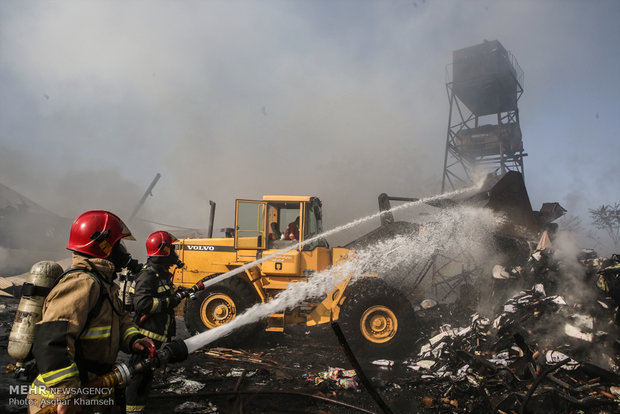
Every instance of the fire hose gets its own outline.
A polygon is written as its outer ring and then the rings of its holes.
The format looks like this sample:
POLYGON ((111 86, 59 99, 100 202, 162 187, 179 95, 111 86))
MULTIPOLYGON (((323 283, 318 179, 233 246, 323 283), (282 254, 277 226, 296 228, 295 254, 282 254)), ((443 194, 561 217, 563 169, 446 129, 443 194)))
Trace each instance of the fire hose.
MULTIPOLYGON (((177 303, 180 303, 182 299, 189 298, 193 300, 195 299, 195 294, 199 291, 204 289, 205 287, 202 281, 200 281, 190 288, 179 287, 176 292, 175 295, 177 303)), ((144 323, 144 321, 150 316, 147 314, 143 314, 140 319, 140 324, 144 323)))
POLYGON ((199 291, 204 289, 205 287, 203 282, 199 281, 194 285, 190 288, 185 288, 179 287, 176 292, 175 295, 177 298, 179 303, 182 299, 189 297, 191 299, 195 299, 195 294, 199 291))
MULTIPOLYGON (((188 350, 184 340, 178 339, 171 342, 164 344, 159 351, 155 351, 154 347, 149 348, 148 356, 134 363, 128 364, 122 362, 116 364, 112 367, 111 371, 84 384, 85 388, 93 387, 96 388, 103 388, 122 387, 126 386, 130 379, 143 372, 152 371, 167 363, 172 363, 184 361, 188 356, 188 350)), ((57 412, 57 405, 48 406, 38 411, 38 414, 51 414, 57 412)))

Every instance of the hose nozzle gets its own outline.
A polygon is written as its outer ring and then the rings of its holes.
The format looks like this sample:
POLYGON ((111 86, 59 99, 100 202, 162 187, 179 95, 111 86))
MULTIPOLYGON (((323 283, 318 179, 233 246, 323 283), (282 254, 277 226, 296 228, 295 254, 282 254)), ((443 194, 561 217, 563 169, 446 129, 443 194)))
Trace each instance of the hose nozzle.
POLYGON ((188 349, 185 343, 182 339, 174 339, 176 340, 167 343, 162 346, 158 353, 160 365, 170 362, 170 363, 181 362, 187 359, 188 355, 188 349))
POLYGON ((200 281, 190 288, 188 289, 183 288, 183 289, 179 288, 176 293, 179 302, 183 299, 188 297, 194 300, 196 292, 197 292, 204 289, 204 284, 200 281))

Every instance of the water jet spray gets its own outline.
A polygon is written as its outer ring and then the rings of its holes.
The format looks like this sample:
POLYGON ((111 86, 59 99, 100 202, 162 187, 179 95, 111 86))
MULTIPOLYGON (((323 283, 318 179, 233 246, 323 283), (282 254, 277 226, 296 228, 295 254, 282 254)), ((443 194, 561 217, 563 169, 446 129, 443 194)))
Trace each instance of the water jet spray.
MULTIPOLYGON (((186 339, 186 343, 190 352, 216 341, 242 326, 254 323, 272 314, 294 308, 304 301, 324 295, 337 295, 338 288, 349 289, 361 280, 366 283, 372 280, 385 285, 382 289, 390 288, 385 282, 385 278, 363 276, 366 270, 377 271, 382 274, 388 273, 393 269, 403 264, 426 259, 436 253, 438 247, 449 250, 460 249, 465 242, 473 249, 478 243, 482 244, 495 228, 497 220, 490 210, 466 207, 441 211, 436 220, 427 224, 423 234, 402 235, 377 242, 355 252, 355 255, 348 260, 315 273, 309 278, 291 284, 268 301, 258 303, 239 314, 231 321, 186 339)), ((392 302, 409 302, 403 295, 394 293, 392 302)), ((406 288, 406 283, 401 280, 398 284, 400 288, 406 288)), ((343 302, 339 302, 331 310, 340 309, 343 302)), ((348 298, 352 293, 344 293, 348 298)), ((397 318, 400 324, 403 318, 397 318)), ((348 302, 344 299, 345 308, 348 302)), ((485 249, 479 249, 481 254, 485 249)))
POLYGON ((482 181, 473 186, 443 194, 428 197, 418 200, 406 203, 393 207, 388 210, 378 212, 337 227, 305 240, 279 250, 276 252, 241 266, 229 271, 207 280, 202 280, 202 289, 221 282, 226 279, 241 273, 262 263, 273 259, 286 253, 315 242, 321 239, 352 228, 381 216, 388 212, 393 212, 434 202, 470 192, 478 191, 482 187, 483 183, 482 181))

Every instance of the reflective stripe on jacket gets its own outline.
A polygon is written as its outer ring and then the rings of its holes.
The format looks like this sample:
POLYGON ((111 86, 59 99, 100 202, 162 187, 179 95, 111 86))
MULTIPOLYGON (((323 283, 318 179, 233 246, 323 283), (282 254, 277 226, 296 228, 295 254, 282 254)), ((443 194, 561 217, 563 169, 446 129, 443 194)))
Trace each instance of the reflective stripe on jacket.
POLYGON ((136 277, 135 282, 134 306, 136 313, 135 320, 138 324, 141 333, 146 336, 160 342, 169 342, 176 332, 176 324, 173 304, 174 288, 172 281, 172 275, 166 266, 152 263, 149 258, 146 265, 136 277))
POLYGON ((41 407, 41 397, 63 399, 72 397, 67 390, 79 388, 82 379, 91 378, 112 366, 116 359, 119 349, 130 354, 133 342, 142 336, 128 313, 124 311, 118 296, 118 287, 113 281, 115 275, 113 263, 105 259, 89 258, 74 254, 72 268, 86 268, 97 274, 102 283, 86 272, 78 271, 67 274, 55 285, 46 298, 42 311, 42 320, 37 323, 33 351, 40 374, 32 385, 29 398, 38 400, 32 405, 41 407), (105 298, 101 301, 100 311, 89 318, 89 313, 96 307, 103 289, 105 298))

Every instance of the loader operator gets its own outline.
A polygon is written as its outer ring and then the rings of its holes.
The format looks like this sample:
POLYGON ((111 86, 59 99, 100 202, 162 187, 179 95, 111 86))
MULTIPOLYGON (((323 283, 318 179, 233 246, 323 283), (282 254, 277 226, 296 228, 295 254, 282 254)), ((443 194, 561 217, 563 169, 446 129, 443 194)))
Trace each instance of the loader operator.
POLYGON ((299 240, 299 225, 300 217, 298 216, 295 220, 289 224, 285 232, 284 238, 287 240, 299 240))
MULTIPOLYGON (((134 319, 138 325, 140 332, 154 341, 156 348, 160 347, 163 343, 170 342, 176 331, 174 308, 179 304, 180 300, 175 294, 172 280, 173 276, 169 270, 171 266, 183 267, 175 251, 175 247, 172 243, 177 239, 167 231, 158 231, 153 233, 147 238, 146 245, 148 259, 145 266, 136 278, 133 301, 136 313, 134 319)), ((152 380, 152 371, 137 375, 127 386, 127 400, 126 413, 132 413, 143 412, 152 380)), ((140 357, 132 356, 132 362, 140 357)))
MULTIPOLYGON (((84 383, 109 371, 116 359, 119 348, 128 353, 140 353, 153 346, 152 340, 140 334, 130 315, 125 311, 118 297, 118 287, 113 281, 118 271, 137 263, 128 253, 120 240, 133 238, 129 230, 120 218, 108 211, 96 210, 83 213, 72 223, 67 249, 73 250, 73 261, 70 269, 58 279, 46 298, 42 310, 42 319, 36 326, 33 352, 40 375, 33 381, 29 391, 29 412, 33 413, 49 405, 56 405, 57 413, 70 413, 83 412, 81 405, 86 405, 92 396, 81 392, 84 383)), ((111 394, 98 396, 109 401, 99 406, 98 409, 111 405, 111 394)), ((122 407, 123 400, 114 402, 122 407)))

